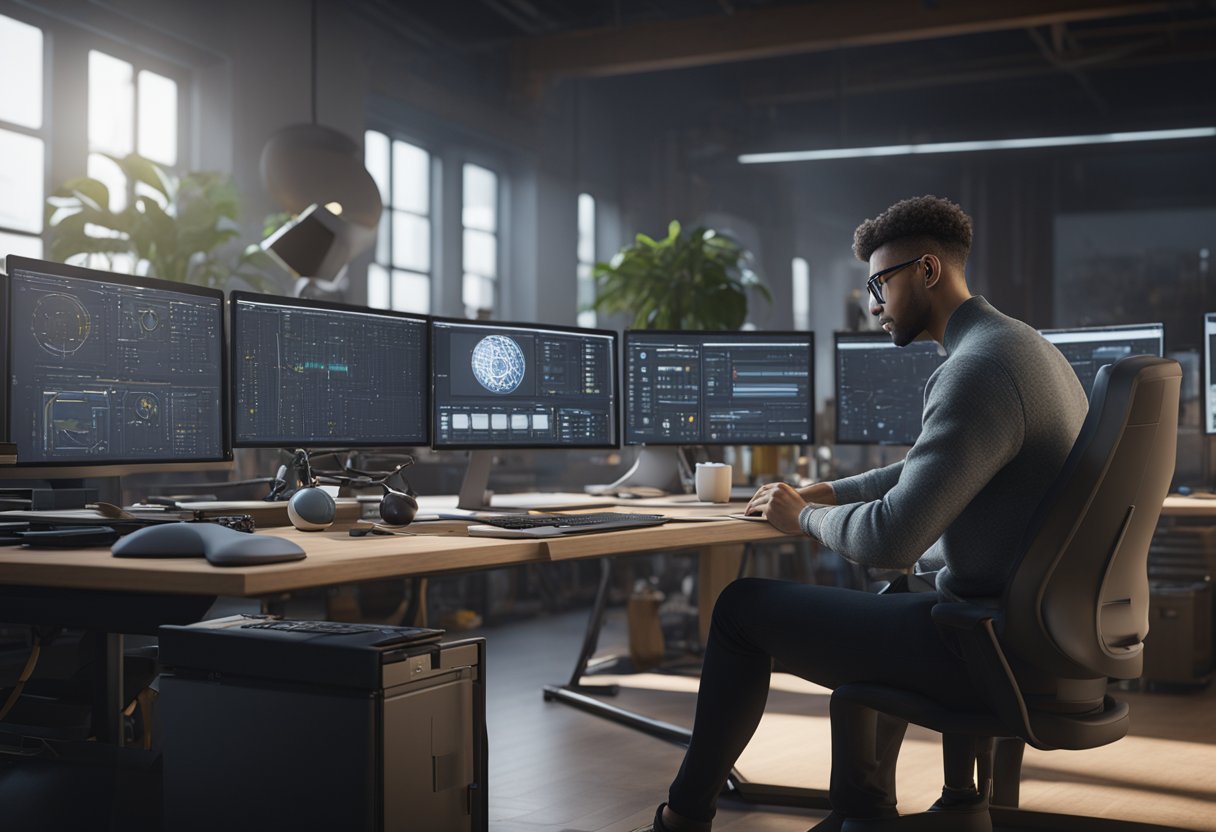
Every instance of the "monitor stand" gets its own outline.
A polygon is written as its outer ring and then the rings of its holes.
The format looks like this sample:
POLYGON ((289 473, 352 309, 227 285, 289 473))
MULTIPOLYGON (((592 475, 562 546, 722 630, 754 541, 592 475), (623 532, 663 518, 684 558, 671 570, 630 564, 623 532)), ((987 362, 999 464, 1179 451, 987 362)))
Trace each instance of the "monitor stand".
POLYGON ((591 486, 587 488, 589 493, 600 494, 614 494, 635 489, 654 489, 667 494, 683 494, 687 490, 685 484, 692 481, 693 468, 689 461, 689 450, 681 446, 643 446, 633 466, 617 480, 606 485, 591 486))
POLYGON ((482 510, 490 507, 492 492, 488 489, 490 472, 493 462, 494 452, 490 450, 471 450, 469 454, 467 468, 459 491, 457 508, 463 510, 482 510))

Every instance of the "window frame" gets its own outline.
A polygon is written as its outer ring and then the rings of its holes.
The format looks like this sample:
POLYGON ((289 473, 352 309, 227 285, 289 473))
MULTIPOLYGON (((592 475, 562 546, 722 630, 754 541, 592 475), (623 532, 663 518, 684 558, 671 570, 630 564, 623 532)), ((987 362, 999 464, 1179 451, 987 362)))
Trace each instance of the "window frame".
POLYGON ((385 173, 387 180, 381 191, 383 206, 377 241, 372 253, 365 279, 365 298, 369 307, 429 315, 434 314, 436 304, 437 274, 437 253, 442 239, 437 214, 439 185, 442 162, 429 143, 395 129, 372 123, 364 128, 364 163, 367 168, 367 133, 376 133, 387 139, 387 168, 385 173), (427 155, 427 209, 425 214, 394 206, 394 145, 399 142, 422 151, 427 155), (426 220, 428 224, 428 239, 429 253, 426 271, 396 267, 393 259, 394 229, 394 212, 426 220), (428 300, 426 309, 394 305, 395 276, 398 272, 402 275, 427 278, 428 300), (387 281, 387 307, 372 306, 371 285, 372 268, 383 270, 387 281), (383 262, 380 257, 382 249, 385 253, 383 262))

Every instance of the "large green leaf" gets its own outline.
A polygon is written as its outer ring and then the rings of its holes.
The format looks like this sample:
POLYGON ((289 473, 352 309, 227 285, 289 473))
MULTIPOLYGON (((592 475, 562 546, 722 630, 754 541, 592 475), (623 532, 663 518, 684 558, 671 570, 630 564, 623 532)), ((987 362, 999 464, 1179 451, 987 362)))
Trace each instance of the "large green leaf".
POLYGON ((589 308, 609 314, 629 314, 634 328, 710 329, 737 329, 746 320, 749 292, 770 302, 771 294, 751 268, 752 256, 733 238, 714 229, 698 227, 686 232, 677 220, 668 224, 666 236, 659 241, 639 232, 633 244, 622 249, 607 263, 597 263, 592 271, 596 284, 596 298, 589 308))
MULTIPOLYGON (((89 254, 130 254, 138 261, 135 267, 160 278, 224 287, 234 277, 244 284, 264 291, 276 289, 282 271, 264 256, 247 251, 232 255, 226 245, 239 236, 239 192, 229 176, 211 172, 194 172, 178 177, 162 166, 135 153, 122 157, 110 157, 125 174, 130 205, 119 213, 109 210, 110 192, 104 183, 86 176, 69 180, 48 197, 43 211, 50 238, 48 256, 61 261, 89 254), (142 184, 152 192, 135 189, 142 184)), ((266 222, 278 228, 280 220, 266 222)))

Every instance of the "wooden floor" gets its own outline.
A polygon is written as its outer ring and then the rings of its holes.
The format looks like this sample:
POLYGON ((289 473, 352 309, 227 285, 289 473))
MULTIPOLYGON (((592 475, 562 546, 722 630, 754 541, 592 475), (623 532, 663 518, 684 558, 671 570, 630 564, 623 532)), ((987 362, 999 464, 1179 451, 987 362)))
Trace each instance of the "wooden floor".
MULTIPOLYGON (((682 758, 680 748, 561 704, 542 701, 541 684, 566 680, 579 646, 585 613, 575 612, 486 630, 488 653, 490 757, 490 830, 496 832, 626 832, 649 822, 682 758)), ((1216 832, 1216 687, 1196 693, 1123 693, 1132 706, 1132 734, 1114 745, 1087 751, 1026 752, 1021 807, 1216 832)), ((748 780, 824 788, 828 781, 827 691, 780 673, 774 677, 767 715, 737 767, 748 780)), ((647 673, 618 680, 628 686, 614 701, 619 705, 677 724, 690 725, 695 699, 696 679, 647 673)), ((940 744, 936 735, 912 727, 901 755, 899 775, 900 810, 916 811, 933 802, 940 788, 940 744)), ((809 812, 754 810, 722 805, 714 830, 770 832, 804 832, 823 815, 809 812)), ((623 612, 613 609, 601 645, 601 655, 623 644, 623 612)))

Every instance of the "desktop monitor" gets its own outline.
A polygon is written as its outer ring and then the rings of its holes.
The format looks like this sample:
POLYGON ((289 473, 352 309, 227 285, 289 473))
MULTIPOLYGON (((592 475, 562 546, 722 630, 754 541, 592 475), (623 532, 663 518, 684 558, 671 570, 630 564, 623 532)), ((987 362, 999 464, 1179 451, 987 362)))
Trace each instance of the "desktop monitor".
POLYGON ((930 376, 946 360, 932 340, 917 340, 903 347, 896 347, 888 334, 881 332, 835 333, 836 441, 840 444, 877 444, 912 445, 921 433, 925 386, 930 376))
POLYGON ((617 333, 605 330, 445 319, 433 319, 431 340, 433 447, 437 449, 542 448, 612 448, 618 446, 617 333))
POLYGON ((1162 356, 1164 347, 1164 325, 1159 323, 1129 325, 1041 330, 1042 335, 1063 353, 1075 371, 1087 395, 1091 390, 1099 368, 1131 355, 1149 355, 1162 356))
POLYGON ((709 332, 630 330, 625 333, 625 364, 626 394, 625 443, 652 445, 727 445, 806 444, 814 442, 814 333, 749 331, 709 332))
POLYGON ((8 477, 103 476, 174 467, 223 469, 232 460, 226 425, 227 389, 223 293, 217 290, 143 277, 121 275, 10 255, 4 285, 6 436, 17 446, 17 465, 3 469, 8 477))
POLYGON ((1203 355, 1201 388, 1202 394, 1202 416, 1205 434, 1216 434, 1216 312, 1205 314, 1204 319, 1202 355, 1203 355))
POLYGON ((233 405, 233 442, 236 447, 280 447, 307 448, 420 446, 429 444, 429 406, 428 319, 423 316, 320 301, 233 291, 231 298, 233 405))

